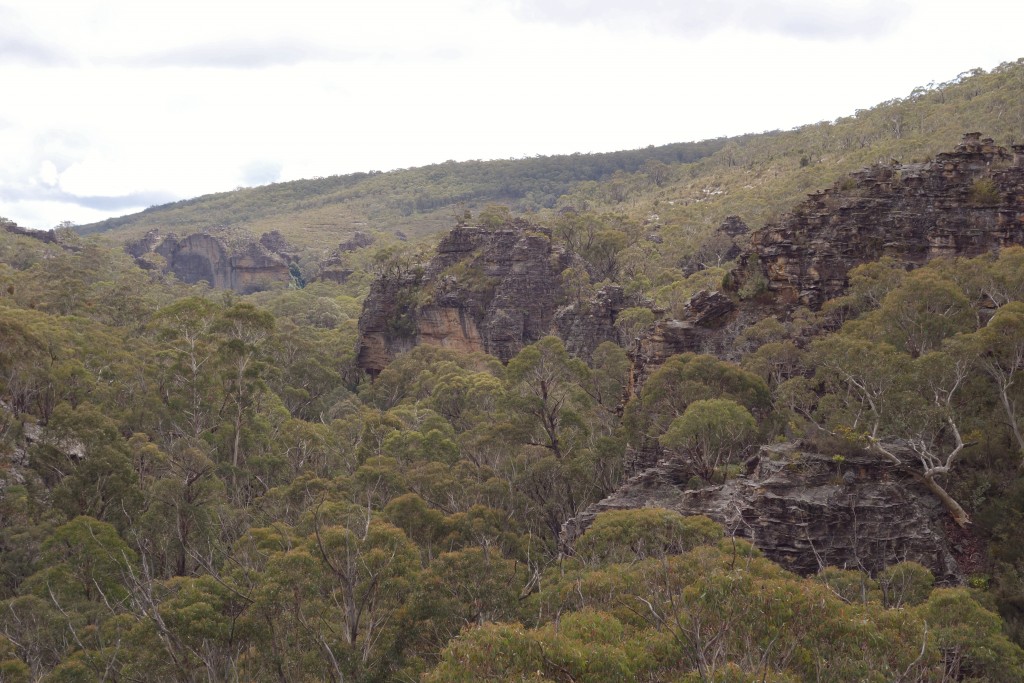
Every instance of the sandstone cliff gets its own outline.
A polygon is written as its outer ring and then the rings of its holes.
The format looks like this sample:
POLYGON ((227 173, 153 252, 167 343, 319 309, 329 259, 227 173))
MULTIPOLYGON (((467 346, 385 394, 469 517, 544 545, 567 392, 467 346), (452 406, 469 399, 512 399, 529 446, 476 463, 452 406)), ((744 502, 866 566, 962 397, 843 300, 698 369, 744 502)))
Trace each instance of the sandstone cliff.
POLYGON ((827 565, 873 572, 908 559, 921 563, 943 581, 958 581, 963 574, 957 559, 969 564, 979 558, 958 558, 947 537, 947 516, 940 504, 912 475, 873 455, 848 456, 841 461, 792 443, 764 446, 748 464, 749 472, 720 485, 689 490, 687 473, 671 461, 663 460, 625 483, 616 492, 563 526, 563 540, 569 547, 600 511, 661 506, 688 515, 706 515, 724 525, 729 534, 749 539, 771 559, 800 574, 812 574, 827 565))
POLYGON ((242 240, 230 245, 222 238, 206 233, 197 233, 180 238, 172 233, 165 236, 153 231, 140 240, 126 244, 125 249, 144 267, 154 267, 149 254, 157 254, 163 258, 162 270, 174 274, 180 281, 192 284, 204 281, 214 288, 233 290, 240 293, 249 293, 266 289, 277 283, 288 283, 292 279, 286 252, 277 253, 269 247, 284 249, 284 244, 279 235, 268 233, 260 241, 242 240))
POLYGON ((969 133, 953 152, 941 154, 928 163, 879 165, 860 171, 831 188, 815 193, 778 223, 768 225, 751 235, 752 249, 744 255, 734 275, 737 289, 754 278, 763 278, 763 285, 772 297, 785 304, 801 304, 814 308, 845 291, 850 268, 889 255, 912 266, 940 256, 973 256, 1008 244, 1024 244, 1024 145, 1014 145, 1012 153, 975 133, 969 133))
POLYGON ((485 351, 506 362, 523 347, 554 331, 555 312, 563 297, 558 274, 567 266, 565 252, 553 246, 549 230, 518 222, 502 228, 457 227, 439 243, 436 255, 424 268, 377 278, 365 302, 359 325, 358 366, 372 375, 380 371, 398 354, 422 343, 469 351, 485 351))
MULTIPOLYGON (((874 166, 810 197, 787 216, 753 234, 732 275, 731 293, 701 292, 690 301, 681 320, 662 319, 653 324, 629 349, 633 362, 632 390, 638 393, 646 377, 672 355, 689 351, 732 357, 731 344, 740 330, 769 313, 786 315, 801 305, 814 309, 846 291, 850 269, 888 255, 912 267, 941 256, 972 256, 1012 244, 1024 244, 1024 146, 1015 146, 1012 153, 977 134, 968 134, 955 150, 924 164, 874 166)), ((865 454, 838 466, 827 456, 805 452, 794 445, 762 448, 753 472, 720 486, 687 491, 677 464, 668 460, 656 440, 628 445, 624 463, 627 482, 615 493, 565 525, 565 540, 569 544, 602 509, 666 506, 687 514, 705 514, 726 525, 731 532, 750 538, 773 559, 801 573, 812 573, 825 563, 873 570, 904 559, 919 561, 945 580, 955 580, 961 573, 946 540, 938 504, 911 475, 865 454)))

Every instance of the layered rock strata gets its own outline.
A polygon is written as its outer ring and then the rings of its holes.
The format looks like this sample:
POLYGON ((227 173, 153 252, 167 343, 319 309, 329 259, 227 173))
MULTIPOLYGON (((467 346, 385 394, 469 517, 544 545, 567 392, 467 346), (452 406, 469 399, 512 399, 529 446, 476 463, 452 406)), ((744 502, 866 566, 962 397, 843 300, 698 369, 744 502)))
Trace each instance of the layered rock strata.
POLYGON ((841 460, 805 449, 801 444, 789 443, 764 446, 748 463, 748 473, 716 486, 691 489, 689 473, 677 463, 665 459, 629 480, 614 493, 563 526, 563 541, 568 549, 601 511, 653 507, 672 509, 686 515, 705 515, 724 525, 728 534, 749 539, 772 560, 795 572, 805 575, 816 573, 821 567, 831 566, 875 572, 889 565, 910 559, 927 567, 942 581, 953 582, 963 578, 957 560, 948 543, 944 528, 945 513, 940 503, 908 472, 870 454, 848 456, 841 460))
POLYGON ((292 279, 287 258, 269 249, 267 245, 284 245, 279 235, 268 234, 259 242, 244 239, 240 244, 230 246, 218 237, 205 233, 196 233, 179 239, 175 234, 162 235, 157 232, 150 232, 140 240, 126 244, 125 250, 144 267, 154 267, 148 255, 156 254, 164 258, 163 270, 174 274, 180 281, 193 284, 205 281, 212 287, 246 293, 264 290, 278 283, 289 283, 292 279))
POLYGON ((568 264, 565 252, 552 246, 550 231, 520 222, 501 228, 457 227, 439 243, 436 255, 422 270, 386 275, 376 280, 365 302, 359 324, 358 365, 372 375, 378 373, 397 355, 421 343, 469 351, 485 351, 506 362, 523 348, 555 330, 555 314, 563 295, 558 276, 568 264))
POLYGON ((555 333, 563 340, 569 353, 590 362, 593 351, 602 343, 608 341, 624 345, 622 336, 615 325, 620 312, 637 304, 627 300, 623 287, 616 285, 607 285, 596 292, 592 300, 584 303, 564 306, 557 311, 555 317, 555 333))
POLYGON ((743 255, 734 276, 737 288, 752 278, 762 278, 771 297, 783 303, 816 307, 845 291, 850 268, 889 255, 913 267, 940 256, 973 256, 1010 244, 1024 244, 1024 145, 1014 145, 1011 152, 976 133, 969 133, 953 152, 941 154, 928 163, 877 165, 854 174, 831 188, 816 192, 778 223, 768 225, 751 236, 751 251, 743 255))

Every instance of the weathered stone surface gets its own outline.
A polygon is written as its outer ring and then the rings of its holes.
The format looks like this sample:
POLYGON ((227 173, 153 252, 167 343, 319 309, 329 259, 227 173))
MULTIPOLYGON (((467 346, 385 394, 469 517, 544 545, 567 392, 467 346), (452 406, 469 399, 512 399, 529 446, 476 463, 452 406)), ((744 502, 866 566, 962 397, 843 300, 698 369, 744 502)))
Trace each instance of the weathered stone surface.
POLYGON ((785 304, 801 304, 816 309, 827 300, 843 293, 848 285, 847 274, 852 267, 889 255, 912 266, 940 256, 974 256, 1002 246, 1024 243, 1024 154, 1015 145, 1013 154, 977 133, 970 133, 953 152, 941 154, 928 164, 878 165, 861 171, 831 188, 813 194, 777 224, 769 224, 751 236, 752 250, 741 257, 741 263, 733 275, 738 288, 751 274, 750 266, 767 279, 767 288, 774 298, 785 304))
POLYGON ((348 240, 341 242, 338 246, 336 251, 340 253, 347 253, 356 251, 359 249, 370 246, 375 243, 375 238, 371 235, 357 229, 348 240))
POLYGON ((355 271, 350 265, 346 255, 357 250, 373 245, 376 240, 372 235, 356 230, 350 238, 340 243, 319 265, 319 272, 315 275, 314 279, 330 281, 340 284, 344 284, 355 271))
POLYGON ((623 340, 615 325, 620 312, 637 304, 628 302, 623 287, 616 285, 608 285, 598 290, 592 301, 582 306, 574 305, 563 307, 556 312, 555 319, 557 334, 563 341, 570 354, 589 361, 592 353, 601 343, 608 341, 623 345, 628 340, 623 340))
POLYGON ((664 318, 656 321, 626 349, 632 361, 631 389, 634 394, 639 393, 647 377, 671 356, 687 352, 708 353, 725 358, 729 356, 726 346, 731 335, 724 327, 736 328, 750 321, 751 312, 739 309, 731 297, 718 291, 700 290, 684 306, 682 319, 664 318))
POLYGON ((701 290, 692 296, 684 308, 684 319, 692 325, 704 327, 716 327, 724 323, 727 317, 736 307, 732 299, 718 291, 710 292, 706 290, 701 290))
POLYGON ((673 319, 664 319, 655 322, 641 338, 637 340, 631 354, 635 363, 640 367, 635 368, 639 372, 650 366, 655 367, 660 366, 665 360, 674 355, 691 351, 696 351, 700 345, 700 331, 692 322, 673 319))
POLYGON ((719 485, 688 491, 689 472, 680 463, 665 459, 629 480, 614 493, 563 526, 563 540, 568 549, 598 513, 606 510, 663 507, 688 515, 704 514, 724 525, 729 534, 748 538, 772 560, 800 574, 811 574, 828 565, 874 572, 905 559, 920 562, 943 581, 959 581, 963 575, 945 537, 944 524, 946 516, 941 504, 907 472, 874 455, 848 456, 839 464, 832 457, 807 450, 800 444, 788 443, 762 447, 748 465, 748 473, 719 485))
POLYGON ((413 348, 417 342, 418 329, 412 296, 423 281, 421 275, 408 273, 376 279, 365 300, 358 323, 359 331, 358 366, 373 376, 386 367, 394 357, 413 348))
POLYGON ((220 238, 204 233, 196 233, 179 239, 174 233, 164 236, 152 231, 140 240, 126 244, 125 249, 144 267, 151 267, 151 262, 146 259, 153 252, 165 258, 164 271, 173 273, 181 281, 194 284, 203 281, 218 289, 230 289, 243 294, 265 289, 276 283, 286 283, 292 281, 287 260, 280 255, 272 252, 264 245, 253 241, 243 241, 230 247, 220 238))
POLYGON ((57 243, 56 231, 52 229, 48 230, 35 230, 24 228, 9 220, 0 219, 0 226, 8 233, 21 236, 28 237, 39 240, 45 243, 57 243))
POLYGON ((725 218, 717 230, 726 235, 733 238, 748 234, 750 230, 746 223, 738 216, 732 215, 725 218))
POLYGON ((373 375, 381 370, 398 354, 423 343, 471 351, 485 351, 506 362, 525 346, 555 331, 555 314, 563 295, 558 275, 566 267, 564 251, 552 246, 550 231, 519 221, 502 228, 457 227, 440 241, 435 257, 417 274, 382 277, 373 284, 359 321, 358 366, 373 375))
POLYGON ((125 243, 124 248, 125 252, 137 260, 155 251, 156 247, 164 240, 164 236, 156 229, 148 231, 142 238, 136 240, 132 240, 125 243))
POLYGON ((314 279, 330 281, 339 284, 345 284, 355 271, 351 268, 345 266, 339 263, 325 263, 314 279))
POLYGON ((260 245, 269 252, 278 255, 288 261, 292 261, 298 258, 295 250, 278 230, 274 230, 261 235, 259 241, 260 245))

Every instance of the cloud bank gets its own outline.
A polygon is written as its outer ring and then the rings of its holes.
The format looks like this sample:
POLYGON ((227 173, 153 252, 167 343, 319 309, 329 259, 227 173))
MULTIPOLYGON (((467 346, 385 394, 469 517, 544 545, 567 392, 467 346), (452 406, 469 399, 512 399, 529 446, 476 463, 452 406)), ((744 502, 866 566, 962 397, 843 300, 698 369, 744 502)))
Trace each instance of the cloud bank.
POLYGON ((14 64, 32 66, 64 66, 74 62, 71 56, 60 47, 38 37, 14 10, 0 6, 0 64, 14 64))
POLYGON ((613 28, 622 27, 676 34, 685 37, 700 38, 719 30, 733 28, 755 33, 768 33, 805 40, 835 40, 872 37, 886 34, 895 29, 910 14, 907 4, 898 0, 863 0, 837 3, 818 0, 634 0, 626 4, 617 0, 517 0, 513 6, 518 15, 527 20, 569 25, 591 23, 613 28))

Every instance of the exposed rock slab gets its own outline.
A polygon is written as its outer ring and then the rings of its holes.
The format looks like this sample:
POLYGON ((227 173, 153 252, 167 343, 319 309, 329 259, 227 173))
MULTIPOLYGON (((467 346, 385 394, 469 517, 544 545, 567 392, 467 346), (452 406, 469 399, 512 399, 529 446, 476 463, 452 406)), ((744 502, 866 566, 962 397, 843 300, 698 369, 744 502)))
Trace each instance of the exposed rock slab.
POLYGON ((435 257, 419 271, 381 277, 375 281, 364 304, 359 324, 358 366, 373 375, 381 370, 397 355, 421 343, 468 351, 485 351, 506 362, 527 345, 555 331, 555 315, 563 296, 559 275, 566 265, 565 253, 552 245, 550 231, 519 221, 502 228, 456 227, 439 243, 435 257))
POLYGON ((249 293, 266 289, 277 283, 286 283, 292 281, 287 258, 270 250, 267 245, 285 247, 279 235, 267 234, 261 242, 246 239, 232 246, 219 237, 205 233, 197 233, 180 238, 173 234, 164 236, 152 230, 140 240, 126 244, 125 250, 145 267, 151 267, 148 256, 155 253, 164 258, 164 271, 172 273, 182 282, 194 284, 204 281, 214 288, 233 290, 240 293, 249 293))
MULTIPOLYGON (((637 304, 627 300, 623 286, 608 285, 598 290, 592 300, 583 304, 577 304, 566 306, 558 310, 555 316, 555 323, 557 334, 564 342, 569 353, 590 362, 593 351, 602 343, 611 342, 623 345, 625 341, 615 325, 619 315, 622 311, 637 304)), ((644 301, 648 306, 652 306, 654 302, 644 301)))
POLYGON ((743 255, 734 276, 738 287, 754 272, 767 279, 767 288, 778 301, 818 308, 827 300, 843 293, 848 285, 847 274, 852 267, 890 255, 912 267, 941 256, 973 256, 1010 244, 1024 244, 1024 146, 1014 145, 1012 153, 975 133, 967 134, 953 152, 941 154, 929 163, 878 165, 860 171, 831 188, 816 192, 778 223, 768 225, 751 236, 751 251, 743 255))
POLYGON ((29 238, 36 239, 45 243, 50 243, 54 244, 58 242, 55 230, 51 229, 47 230, 35 230, 21 227, 12 221, 4 219, 0 219, 0 226, 8 233, 29 238))
POLYGON ((765 446, 749 464, 750 473, 715 486, 688 491, 689 473, 680 464, 664 460, 627 481, 621 488, 563 526, 563 541, 570 546, 601 511, 663 506, 686 515, 705 515, 724 525, 728 533, 749 539, 772 560, 793 571, 807 576, 827 565, 874 572, 903 560, 914 560, 929 568, 941 581, 957 581, 963 577, 944 533, 945 513, 936 499, 908 473, 872 455, 850 456, 839 464, 829 456, 805 450, 797 443, 765 446))
POLYGON ((329 256, 320 263, 319 271, 314 279, 330 281, 340 284, 344 284, 355 271, 350 265, 347 258, 348 254, 373 245, 376 240, 373 235, 355 229, 351 238, 342 242, 331 252, 329 256))

